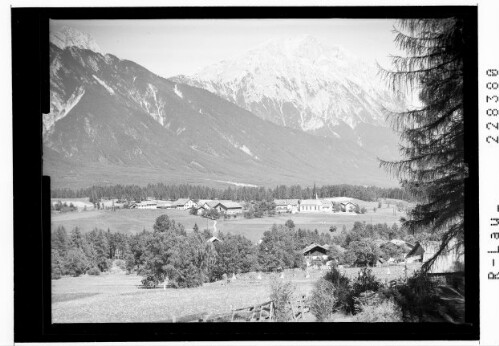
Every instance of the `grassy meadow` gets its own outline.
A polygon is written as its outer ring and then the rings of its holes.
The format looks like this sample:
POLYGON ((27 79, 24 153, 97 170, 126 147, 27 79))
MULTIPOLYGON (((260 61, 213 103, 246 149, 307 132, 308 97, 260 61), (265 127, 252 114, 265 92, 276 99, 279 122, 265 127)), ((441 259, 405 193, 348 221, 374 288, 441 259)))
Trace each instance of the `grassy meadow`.
MULTIPOLYGON (((312 230, 316 229, 320 232, 327 232, 333 224, 340 232, 344 224, 348 231, 353 227, 354 222, 359 221, 369 223, 386 223, 390 225, 398 221, 406 213, 394 210, 394 204, 385 204, 374 212, 373 208, 378 206, 378 202, 355 201, 368 209, 366 214, 339 213, 327 214, 300 213, 296 214, 284 214, 271 217, 249 219, 239 216, 235 219, 225 220, 221 219, 216 221, 216 229, 225 233, 240 234, 255 242, 259 240, 265 231, 269 230, 273 224, 283 224, 289 219, 293 220, 296 227, 312 230)), ((208 228, 213 231, 214 221, 195 215, 190 215, 188 211, 156 209, 147 210, 131 209, 119 209, 115 211, 107 210, 93 210, 77 212, 59 213, 52 213, 52 229, 63 226, 69 231, 75 227, 79 227, 82 232, 89 232, 94 228, 132 234, 140 232, 144 229, 151 230, 156 218, 161 215, 166 214, 177 222, 183 224, 187 230, 191 230, 196 222, 200 229, 208 228)))
MULTIPOLYGON (((52 323, 99 323, 122 322, 148 322, 161 321, 176 317, 205 312, 213 314, 230 312, 232 308, 241 308, 268 301, 270 294, 270 274, 262 274, 262 279, 258 280, 256 273, 241 274, 236 281, 226 284, 222 281, 205 284, 201 287, 181 289, 166 288, 146 289, 141 288, 141 277, 133 274, 127 275, 121 272, 114 271, 98 276, 63 277, 57 280, 52 280, 52 323)), ((313 289, 314 283, 325 273, 318 270, 310 270, 310 278, 306 277, 305 272, 300 269, 284 271, 284 280, 291 280, 296 286, 295 294, 298 296, 303 294, 309 295, 313 289)), ((404 276, 404 266, 391 266, 372 268, 374 274, 382 281, 395 279, 404 276)), ((352 279, 357 276, 359 268, 345 268, 345 274, 352 279)), ((408 275, 419 268, 419 264, 411 264, 408 271, 408 275)), ((307 321, 314 321, 313 315, 309 314, 307 321)))

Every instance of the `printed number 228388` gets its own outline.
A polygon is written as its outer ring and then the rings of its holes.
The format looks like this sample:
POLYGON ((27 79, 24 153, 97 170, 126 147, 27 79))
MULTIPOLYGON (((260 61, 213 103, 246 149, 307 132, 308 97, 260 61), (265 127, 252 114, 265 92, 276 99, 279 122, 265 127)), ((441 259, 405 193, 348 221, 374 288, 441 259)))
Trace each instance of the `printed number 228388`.
MULTIPOLYGON (((499 131, 499 122, 494 123, 489 121, 486 125, 487 130, 495 131, 499 131)), ((489 90, 498 90, 499 86, 499 83, 495 81, 493 82, 488 81, 486 84, 486 88, 489 90)), ((486 111, 486 115, 495 117, 499 115, 499 110, 496 108, 488 108, 486 111)), ((486 95, 486 101, 487 103, 491 102, 496 103, 499 101, 499 95, 486 95)), ((493 136, 489 135, 485 138, 487 143, 494 143, 499 144, 499 136, 493 136)), ((488 69, 485 74, 489 77, 496 77, 499 75, 499 71, 496 69, 488 69)))

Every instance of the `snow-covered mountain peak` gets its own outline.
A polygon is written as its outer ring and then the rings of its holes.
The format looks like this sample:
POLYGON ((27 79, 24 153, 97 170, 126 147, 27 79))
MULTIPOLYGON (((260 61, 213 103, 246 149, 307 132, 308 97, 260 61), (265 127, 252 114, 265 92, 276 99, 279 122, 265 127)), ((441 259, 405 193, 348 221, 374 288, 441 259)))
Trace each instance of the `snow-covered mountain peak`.
POLYGON ((272 39, 265 42, 251 50, 246 54, 250 56, 255 55, 267 54, 275 56, 284 57, 289 60, 302 59, 308 60, 314 62, 326 59, 353 59, 357 60, 358 58, 353 54, 341 46, 337 45, 329 44, 329 42, 324 43, 316 37, 308 34, 303 35, 281 38, 272 39))
POLYGON ((84 33, 74 28, 66 26, 64 26, 56 31, 50 33, 50 40, 53 44, 62 49, 73 46, 78 48, 91 50, 97 53, 104 55, 104 53, 91 35, 87 33, 84 33))
POLYGON ((373 61, 367 61, 342 47, 328 42, 323 42, 310 34, 299 36, 273 39, 265 42, 237 57, 208 66, 193 75, 177 77, 179 81, 203 88, 220 96, 250 111, 263 119, 285 126, 324 136, 347 136, 346 132, 350 131, 350 138, 359 125, 389 127, 385 120, 385 108, 394 110, 399 109, 406 102, 390 91, 377 75, 378 69, 373 61))

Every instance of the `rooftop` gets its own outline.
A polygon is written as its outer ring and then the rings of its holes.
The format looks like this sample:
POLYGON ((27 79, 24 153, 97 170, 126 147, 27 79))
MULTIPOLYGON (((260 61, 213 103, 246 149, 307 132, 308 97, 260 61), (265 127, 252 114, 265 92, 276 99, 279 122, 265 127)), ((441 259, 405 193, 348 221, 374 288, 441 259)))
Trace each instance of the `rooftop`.
POLYGON ((277 205, 297 205, 299 200, 297 199, 275 199, 274 202, 277 205))
POLYGON ((317 199, 305 199, 307 200, 302 200, 300 204, 302 205, 306 204, 307 205, 315 205, 320 206, 322 205, 322 201, 317 199))
POLYGON ((179 199, 172 203, 175 205, 184 205, 189 201, 191 200, 188 198, 183 198, 179 199))
POLYGON ((324 246, 314 243, 313 243, 303 249, 302 252, 304 254, 312 250, 317 247, 319 247, 327 251, 328 250, 330 246, 328 245, 324 245, 324 246))
POLYGON ((216 204, 220 204, 227 208, 242 208, 242 207, 239 203, 232 201, 225 200, 221 201, 217 201, 219 202, 216 204))

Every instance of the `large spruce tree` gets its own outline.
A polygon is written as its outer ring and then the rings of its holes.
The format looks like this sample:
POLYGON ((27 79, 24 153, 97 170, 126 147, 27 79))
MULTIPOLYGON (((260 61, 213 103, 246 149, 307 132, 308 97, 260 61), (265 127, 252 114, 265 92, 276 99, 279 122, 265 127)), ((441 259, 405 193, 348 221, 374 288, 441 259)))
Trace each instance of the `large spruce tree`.
POLYGON ((442 241, 440 249, 423 267, 426 271, 433 262, 450 243, 464 250, 464 185, 467 174, 467 167, 464 161, 463 84, 463 63, 466 40, 464 36, 464 21, 454 18, 445 19, 418 19, 400 20, 394 31, 396 35, 395 41, 406 56, 393 56, 393 70, 380 70, 395 92, 417 92, 421 105, 410 110, 388 114, 393 126, 401 135, 401 152, 404 159, 394 162, 381 161, 381 165, 399 177, 402 183, 419 201, 403 224, 412 232, 429 232, 442 241))

